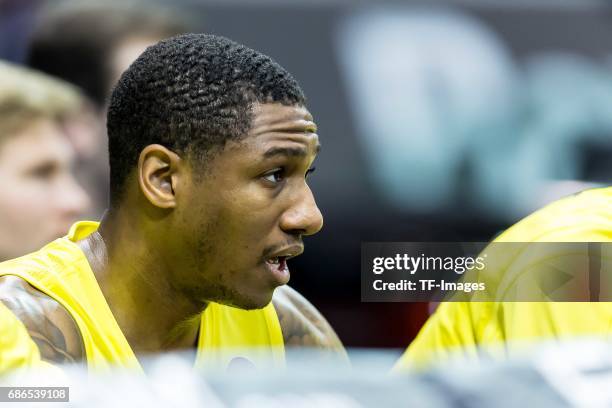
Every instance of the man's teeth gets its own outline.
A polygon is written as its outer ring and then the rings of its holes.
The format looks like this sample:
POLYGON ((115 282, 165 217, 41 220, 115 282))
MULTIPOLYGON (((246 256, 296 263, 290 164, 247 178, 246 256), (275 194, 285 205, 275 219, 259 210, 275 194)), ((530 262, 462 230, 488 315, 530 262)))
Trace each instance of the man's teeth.
POLYGON ((274 257, 276 258, 272 258, 268 260, 268 263, 273 264, 280 264, 280 258, 278 257, 274 257))

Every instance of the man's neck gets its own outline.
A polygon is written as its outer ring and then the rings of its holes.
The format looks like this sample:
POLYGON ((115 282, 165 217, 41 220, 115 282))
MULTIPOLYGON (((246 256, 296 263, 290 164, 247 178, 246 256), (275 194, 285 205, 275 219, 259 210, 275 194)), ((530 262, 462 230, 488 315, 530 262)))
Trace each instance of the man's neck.
POLYGON ((132 219, 120 212, 113 214, 106 213, 98 230, 78 243, 86 256, 100 286, 102 292, 114 316, 132 348, 136 354, 191 347, 196 344, 199 325, 199 314, 206 305, 193 303, 183 294, 177 292, 169 278, 171 274, 170 267, 157 248, 131 224, 132 219))

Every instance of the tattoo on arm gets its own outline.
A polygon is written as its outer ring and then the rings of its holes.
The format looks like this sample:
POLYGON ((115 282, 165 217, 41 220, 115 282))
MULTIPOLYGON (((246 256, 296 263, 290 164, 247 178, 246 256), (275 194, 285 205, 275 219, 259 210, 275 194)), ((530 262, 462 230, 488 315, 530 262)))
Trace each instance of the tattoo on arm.
POLYGON ((68 312, 55 300, 39 291, 20 278, 13 276, 0 277, 0 301, 15 314, 18 319, 23 323, 32 339, 39 348, 42 359, 53 363, 70 363, 82 360, 85 356, 82 338, 78 327, 68 312))
POLYGON ((348 357, 340 340, 333 329, 321 314, 315 307, 296 291, 286 285, 277 289, 273 299, 273 303, 278 316, 283 334, 284 342, 287 347, 304 347, 315 348, 328 354, 332 354, 336 357, 340 356, 342 360, 347 361, 348 357))

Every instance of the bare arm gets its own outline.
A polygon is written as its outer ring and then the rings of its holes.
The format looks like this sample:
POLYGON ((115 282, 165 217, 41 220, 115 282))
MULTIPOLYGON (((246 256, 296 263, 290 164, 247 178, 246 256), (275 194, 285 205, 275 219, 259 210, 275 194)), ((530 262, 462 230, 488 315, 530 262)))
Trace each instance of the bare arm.
POLYGON ((289 348, 298 347, 317 349, 330 358, 337 359, 348 364, 348 357, 342 343, 333 329, 317 309, 312 304, 296 291, 290 287, 285 285, 276 290, 273 298, 273 302, 281 325, 285 346, 289 348))
POLYGON ((17 276, 2 276, 0 280, 0 301, 23 323, 32 339, 38 347, 43 360, 53 363, 67 363, 79 361, 85 358, 85 354, 81 334, 76 324, 68 312, 55 300, 39 291, 17 276))

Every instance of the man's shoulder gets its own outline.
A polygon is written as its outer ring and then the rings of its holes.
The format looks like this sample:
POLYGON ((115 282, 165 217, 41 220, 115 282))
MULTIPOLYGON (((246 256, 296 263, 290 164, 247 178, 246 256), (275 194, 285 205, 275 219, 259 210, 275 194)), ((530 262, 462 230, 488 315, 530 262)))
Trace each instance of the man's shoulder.
POLYGON ((612 187, 587 190, 561 199, 551 203, 527 216, 509 228, 495 239, 496 242, 564 242, 605 241, 612 240, 612 187))
POLYGON ((78 248, 65 237, 59 238, 46 244, 37 250, 18 257, 0 262, 0 276, 8 274, 16 274, 20 272, 24 273, 42 271, 47 274, 55 272, 59 267, 71 264, 79 257, 78 248))
POLYGON ((338 337, 330 325, 318 310, 303 296, 299 292, 286 285, 276 289, 273 299, 273 303, 279 319, 284 340, 286 346, 297 346, 319 348, 336 351, 340 353, 344 353, 344 349, 338 337))
POLYGON ((44 360, 56 363, 74 362, 82 359, 85 355, 82 338, 78 327, 69 312, 56 300, 35 288, 19 276, 11 275, 0 276, 0 301, 23 323, 32 339, 37 345, 44 360))

